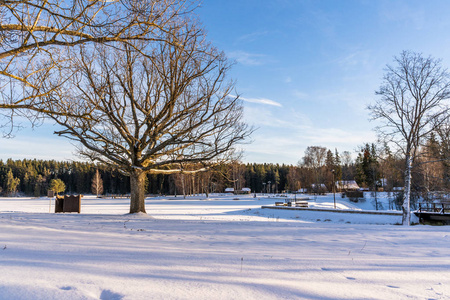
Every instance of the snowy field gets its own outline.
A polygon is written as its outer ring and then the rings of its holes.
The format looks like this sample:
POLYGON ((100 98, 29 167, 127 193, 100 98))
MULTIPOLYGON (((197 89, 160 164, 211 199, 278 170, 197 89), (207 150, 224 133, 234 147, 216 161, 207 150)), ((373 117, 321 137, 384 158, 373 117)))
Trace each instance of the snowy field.
MULTIPOLYGON (((129 199, 97 199, 89 196, 82 199, 81 214, 49 214, 49 200, 45 198, 0 198, 0 299, 283 299, 450 299, 450 226, 412 226, 407 228, 393 224, 401 223, 401 216, 265 209, 261 209, 261 205, 271 205, 280 200, 249 196, 216 196, 206 197, 173 197, 147 198, 146 205, 148 214, 128 215, 129 199)), ((365 210, 373 208, 371 199, 355 204, 336 197, 338 209, 365 210)), ((311 208, 333 208, 333 195, 326 195, 308 202, 311 208)))

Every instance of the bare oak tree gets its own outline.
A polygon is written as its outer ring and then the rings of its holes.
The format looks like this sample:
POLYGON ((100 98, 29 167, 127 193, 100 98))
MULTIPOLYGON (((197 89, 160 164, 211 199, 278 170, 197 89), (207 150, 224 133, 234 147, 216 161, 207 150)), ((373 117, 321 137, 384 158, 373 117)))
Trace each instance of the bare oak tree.
POLYGON ((145 212, 144 191, 144 181, 148 173, 163 173, 168 174, 177 172, 192 173, 207 169, 208 165, 228 160, 236 144, 244 140, 252 130, 242 121, 243 109, 241 101, 236 97, 229 96, 234 84, 225 78, 230 65, 225 56, 206 41, 204 31, 191 21, 185 24, 168 29, 163 39, 170 42, 150 43, 137 43, 132 47, 125 44, 117 44, 115 49, 99 45, 94 48, 80 48, 80 52, 72 55, 75 62, 69 89, 48 95, 46 105, 58 114, 47 115, 64 128, 56 133, 80 143, 79 154, 93 161, 115 166, 130 176, 131 186, 130 213, 145 212), (186 164, 198 166, 195 170, 184 170, 186 164), (147 56, 141 54, 145 49, 147 56))
POLYGON ((424 57, 418 53, 405 51, 394 59, 395 66, 387 66, 383 82, 376 94, 380 97, 375 104, 368 107, 371 112, 373 119, 380 120, 383 124, 376 128, 381 137, 395 144, 405 157, 405 184, 402 225, 410 225, 411 172, 413 163, 423 138, 448 119, 448 101, 450 97, 450 88, 449 73, 441 65, 441 61, 430 57, 424 57))
POLYGON ((14 128, 14 115, 25 115, 33 121, 39 121, 37 113, 62 113, 58 111, 53 111, 51 106, 43 105, 43 100, 48 101, 48 95, 65 88, 70 75, 67 71, 73 62, 67 49, 98 44, 115 46, 119 42, 133 47, 136 41, 161 41, 166 35, 165 27, 183 23, 180 17, 191 9, 190 1, 182 0, 32 0, 0 0, 0 106, 10 129, 14 128))

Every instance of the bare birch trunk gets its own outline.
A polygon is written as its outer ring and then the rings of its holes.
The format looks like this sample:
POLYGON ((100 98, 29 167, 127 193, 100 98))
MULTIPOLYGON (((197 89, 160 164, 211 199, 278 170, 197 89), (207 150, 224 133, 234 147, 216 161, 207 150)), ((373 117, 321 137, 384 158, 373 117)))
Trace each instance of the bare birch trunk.
POLYGON ((146 174, 143 170, 135 169, 130 175, 131 198, 130 201, 130 213, 140 213, 138 212, 146 213, 145 206, 145 178, 146 174))
POLYGON ((410 226, 411 214, 410 209, 411 187, 411 176, 412 162, 411 155, 409 152, 406 156, 406 162, 405 179, 405 183, 404 198, 402 208, 403 213, 402 218, 402 224, 406 226, 410 226))

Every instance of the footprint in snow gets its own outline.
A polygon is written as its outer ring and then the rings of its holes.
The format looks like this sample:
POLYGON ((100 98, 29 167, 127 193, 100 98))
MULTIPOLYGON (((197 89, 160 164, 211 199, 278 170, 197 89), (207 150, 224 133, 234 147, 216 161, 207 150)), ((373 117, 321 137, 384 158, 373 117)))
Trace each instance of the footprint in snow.
POLYGON ((114 292, 110 290, 103 290, 100 296, 100 300, 120 300, 124 298, 124 296, 120 294, 114 292))

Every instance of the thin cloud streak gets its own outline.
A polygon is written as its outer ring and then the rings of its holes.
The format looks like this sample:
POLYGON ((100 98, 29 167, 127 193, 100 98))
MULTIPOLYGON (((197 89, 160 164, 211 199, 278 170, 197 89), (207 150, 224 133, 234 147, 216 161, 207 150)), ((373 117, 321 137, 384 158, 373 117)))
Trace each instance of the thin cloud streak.
POLYGON ((243 65, 250 66, 260 66, 265 64, 268 60, 266 55, 260 54, 248 53, 248 52, 237 50, 239 51, 234 51, 227 53, 228 57, 235 60, 239 63, 243 65))
POLYGON ((282 107, 282 104, 276 101, 264 98, 248 98, 240 97, 238 98, 246 102, 261 104, 265 105, 269 105, 273 106, 282 107))

